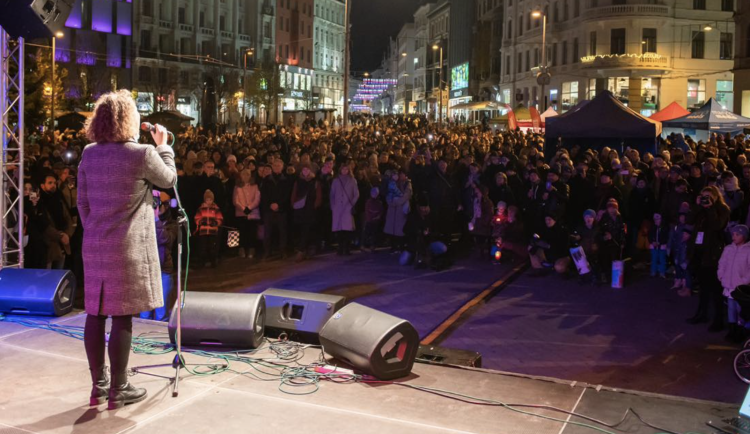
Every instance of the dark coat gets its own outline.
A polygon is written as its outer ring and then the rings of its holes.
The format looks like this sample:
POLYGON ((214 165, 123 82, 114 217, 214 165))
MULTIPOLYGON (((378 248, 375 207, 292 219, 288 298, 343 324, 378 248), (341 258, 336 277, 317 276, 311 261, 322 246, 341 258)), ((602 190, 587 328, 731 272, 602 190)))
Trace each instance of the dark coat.
POLYGON ((718 263, 725 243, 724 231, 729 221, 730 215, 730 210, 726 205, 714 204, 708 209, 698 205, 694 205, 691 214, 690 219, 694 226, 692 241, 694 246, 691 264, 700 267, 710 267, 714 268, 718 267, 718 263), (702 243, 698 244, 698 238, 702 232, 703 238, 702 243))

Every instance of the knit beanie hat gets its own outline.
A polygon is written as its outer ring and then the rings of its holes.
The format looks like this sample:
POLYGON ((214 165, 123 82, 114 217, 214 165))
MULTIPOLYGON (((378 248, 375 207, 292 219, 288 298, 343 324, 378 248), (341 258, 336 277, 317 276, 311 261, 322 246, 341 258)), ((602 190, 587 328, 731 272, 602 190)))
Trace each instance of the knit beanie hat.
POLYGON ((619 205, 616 199, 612 198, 611 197, 608 201, 606 206, 607 208, 612 207, 619 210, 619 205))
POLYGON ((205 201, 209 199, 214 200, 215 198, 214 194, 211 190, 207 189, 204 193, 204 197, 203 195, 204 201, 205 201))
POLYGON ((737 225, 733 227, 730 230, 732 234, 737 233, 741 234, 747 241, 750 234, 750 229, 745 225, 737 225))
POLYGON ((592 209, 588 209, 584 211, 583 216, 585 218, 589 216, 593 218, 596 218, 596 212, 592 209))

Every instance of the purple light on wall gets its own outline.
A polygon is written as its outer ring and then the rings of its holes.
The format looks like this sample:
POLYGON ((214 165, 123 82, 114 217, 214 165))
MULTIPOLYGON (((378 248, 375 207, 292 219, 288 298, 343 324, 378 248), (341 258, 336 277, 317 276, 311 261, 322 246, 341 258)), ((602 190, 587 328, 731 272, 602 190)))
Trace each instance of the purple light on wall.
POLYGON ((78 53, 77 51, 76 61, 78 64, 89 65, 95 65, 96 63, 96 58, 95 54, 88 52, 79 51, 78 53))
POLYGON ((131 68, 131 63, 130 59, 126 59, 125 66, 125 68, 131 68))
POLYGON ((92 3, 92 29, 98 31, 106 33, 112 33, 112 5, 111 0, 98 0, 93 2, 92 3))
POLYGON ((128 36, 132 35, 132 23, 131 17, 132 9, 132 5, 127 3, 117 3, 117 34, 128 36))
POLYGON ((76 0, 71 12, 66 21, 65 26, 71 28, 75 28, 80 29, 82 24, 82 17, 81 13, 82 5, 82 0, 76 0))
POLYGON ((69 88, 68 89, 65 94, 67 98, 71 98, 75 99, 81 97, 81 93, 79 88, 75 86, 69 88))
POLYGON ((55 59, 57 62, 61 62, 65 63, 70 61, 70 52, 66 50, 64 51, 59 48, 56 49, 55 59))
POLYGON ((107 66, 117 68, 123 67, 122 66, 121 39, 124 37, 118 35, 112 34, 107 34, 107 66))

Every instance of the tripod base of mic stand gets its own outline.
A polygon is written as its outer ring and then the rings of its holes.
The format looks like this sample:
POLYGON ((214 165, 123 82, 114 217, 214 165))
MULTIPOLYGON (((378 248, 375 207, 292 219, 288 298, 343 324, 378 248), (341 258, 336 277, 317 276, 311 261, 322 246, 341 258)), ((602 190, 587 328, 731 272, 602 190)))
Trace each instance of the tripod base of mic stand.
MULTIPOLYGON (((186 364, 182 354, 177 354, 171 363, 140 366, 131 368, 131 371, 136 374, 142 374, 169 380, 172 385, 172 397, 177 397, 179 393, 180 369, 187 369, 186 366, 205 366, 216 367, 216 364, 186 364), (145 370, 150 369, 166 368, 169 367, 174 368, 175 372, 174 376, 166 376, 145 372, 145 370)), ((226 368, 229 366, 225 365, 223 366, 226 368)))

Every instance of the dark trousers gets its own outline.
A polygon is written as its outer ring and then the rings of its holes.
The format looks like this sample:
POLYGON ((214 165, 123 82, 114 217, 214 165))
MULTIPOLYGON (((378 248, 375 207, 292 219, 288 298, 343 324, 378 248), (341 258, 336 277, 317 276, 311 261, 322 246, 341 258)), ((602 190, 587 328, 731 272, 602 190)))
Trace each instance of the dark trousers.
POLYGON ((348 255, 350 252, 350 245, 352 237, 353 232, 349 231, 336 231, 335 233, 338 245, 338 255, 348 255))
POLYGON ((381 223, 380 221, 374 221, 372 222, 365 222, 363 232, 363 239, 361 245, 363 247, 370 247, 374 248, 378 245, 381 223))
POLYGON ((279 240, 279 249, 281 254, 285 254, 288 241, 287 236, 287 232, 288 218, 287 213, 281 212, 274 212, 270 211, 265 214, 263 221, 264 223, 264 238, 263 242, 264 250, 264 255, 267 256, 271 254, 272 242, 275 231, 278 232, 279 240))
POLYGON ((722 287, 717 275, 716 267, 700 267, 697 272, 697 277, 699 284, 699 304, 695 316, 700 317, 708 318, 709 308, 713 307, 713 324, 723 324, 724 314, 724 298, 722 292, 722 287))
POLYGON ((218 261, 219 249, 219 237, 217 233, 216 235, 199 235, 197 238, 197 265, 202 266, 207 262, 214 264, 218 261))
POLYGON ((314 222, 309 219, 300 219, 300 221, 294 225, 297 231, 296 235, 297 239, 296 247, 297 251, 303 253, 307 253, 309 248, 313 243, 313 232, 314 222))
POLYGON ((258 220, 250 220, 240 217, 237 222, 237 226, 240 233, 240 247, 245 249, 254 248, 258 249, 258 240, 257 236, 258 232, 258 220))
MULTIPOLYGON (((123 375, 127 370, 132 338, 132 316, 113 316, 108 349, 112 375, 123 375)), ((105 365, 105 328, 107 316, 98 315, 87 315, 84 330, 84 344, 90 369, 97 371, 105 365)))

